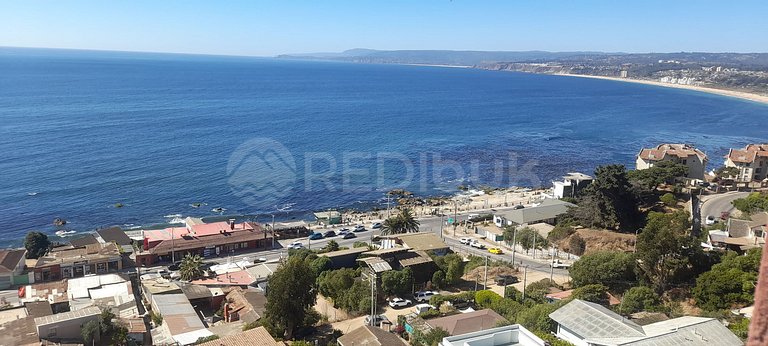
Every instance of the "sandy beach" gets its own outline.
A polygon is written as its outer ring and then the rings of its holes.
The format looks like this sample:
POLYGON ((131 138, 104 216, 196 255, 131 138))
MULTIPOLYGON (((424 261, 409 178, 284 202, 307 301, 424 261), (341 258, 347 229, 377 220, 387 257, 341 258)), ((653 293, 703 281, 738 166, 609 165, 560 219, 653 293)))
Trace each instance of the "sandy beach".
POLYGON ((615 81, 636 83, 650 85, 672 88, 684 89, 689 90, 714 94, 742 99, 765 104, 768 104, 768 96, 751 93, 704 87, 688 85, 665 83, 654 81, 643 80, 623 78, 585 75, 569 74, 555 74, 561 76, 588 78, 610 80, 615 81))

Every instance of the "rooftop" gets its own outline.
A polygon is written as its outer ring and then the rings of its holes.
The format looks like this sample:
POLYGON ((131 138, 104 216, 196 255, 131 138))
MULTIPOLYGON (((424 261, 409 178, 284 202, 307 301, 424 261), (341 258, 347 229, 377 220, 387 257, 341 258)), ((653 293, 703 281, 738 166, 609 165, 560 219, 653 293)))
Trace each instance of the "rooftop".
POLYGON ((622 335, 626 337, 639 337, 644 336, 642 327, 631 321, 598 304, 584 301, 575 298, 574 300, 555 311, 549 315, 553 320, 579 335, 586 338, 622 335))
POLYGON ((120 252, 118 246, 113 243, 109 243, 105 244, 89 244, 82 247, 49 252, 46 256, 40 257, 34 267, 43 267, 58 264, 70 264, 81 261, 92 261, 114 259, 120 257, 120 252))
POLYGON ((0 324, 0 346, 13 346, 40 345, 40 341, 38 336, 34 318, 30 316, 5 323, 0 324))
POLYGON ((151 295, 161 294, 180 293, 182 292, 179 286, 175 283, 163 278, 157 277, 158 278, 144 279, 141 280, 141 284, 145 292, 147 292, 151 295))
POLYGON ((120 227, 115 226, 109 228, 98 230, 97 233, 105 242, 113 242, 119 245, 131 245, 131 239, 127 235, 120 227))
POLYGON ((502 217, 517 224, 530 224, 545 220, 552 219, 567 212, 570 207, 575 207, 575 205, 558 199, 546 198, 538 206, 520 209, 515 209, 496 212, 494 215, 502 217))
POLYGON ((582 173, 576 172, 570 172, 566 174, 568 175, 563 176, 564 181, 573 180, 580 180, 578 181, 585 180, 593 180, 593 177, 590 176, 582 173))
POLYGON ((472 312, 464 313, 438 318, 426 320, 426 323, 433 328, 441 328, 445 330, 451 335, 456 335, 474 332, 482 330, 494 328, 500 322, 507 322, 502 316, 490 309, 484 309, 472 312))
POLYGON ((182 284, 181 289, 185 296, 190 300, 209 298, 213 297, 211 290, 207 287, 199 285, 193 284, 182 284))
POLYGON ((247 270, 241 270, 239 271, 231 272, 217 275, 213 278, 209 278, 196 280, 191 282, 191 283, 199 285, 212 286, 247 286, 255 282, 254 278, 249 274, 247 270))
POLYGON ((361 254, 368 251, 368 247, 360 247, 354 248, 355 247, 347 249, 329 252, 317 255, 319 256, 323 256, 331 258, 355 254, 361 254))
POLYGON ((430 232, 419 232, 417 233, 407 233, 390 236, 387 238, 395 238, 400 239, 405 247, 417 250, 427 251, 445 249, 449 247, 437 234, 430 232))
POLYGON ((658 161, 662 160, 667 156, 674 156, 683 159, 693 156, 698 157, 703 162, 707 160, 706 154, 702 151, 688 144, 661 144, 654 148, 643 148, 638 155, 639 158, 648 161, 658 161))
POLYGON ((161 254, 170 253, 172 250, 179 251, 202 248, 226 244, 262 239, 269 237, 269 234, 260 228, 253 230, 241 230, 237 232, 218 233, 214 233, 204 236, 194 236, 188 235, 172 240, 163 240, 158 244, 146 251, 152 254, 161 254))
POLYGON ((261 263, 261 264, 245 269, 251 277, 256 281, 265 281, 269 275, 271 275, 280 265, 280 263, 261 263))
POLYGON ((48 316, 38 317, 34 319, 35 325, 39 326, 57 323, 59 322, 91 316, 97 316, 101 314, 101 310, 97 307, 92 306, 84 309, 50 315, 48 316))
POLYGON ((357 328, 346 334, 345 334, 338 339, 338 345, 343 346, 396 346, 400 345, 404 346, 408 344, 393 333, 390 333, 376 327, 367 326, 363 326, 357 328))
POLYGON ((60 280, 62 281, 57 281, 42 283, 38 283, 20 287, 19 290, 19 294, 22 302, 41 301, 47 301, 52 304, 67 302, 69 300, 67 292, 68 288, 68 284, 67 280, 60 280))
POLYGON ((493 346, 544 346, 545 342, 522 326, 516 324, 511 325, 448 337, 444 338, 440 344, 442 346, 472 346, 476 345, 493 346))
POLYGON ((54 314, 53 313, 50 303, 47 301, 37 301, 35 302, 28 302, 24 304, 27 311, 28 315, 34 318, 37 317, 41 317, 46 316, 54 314))
POLYGON ((0 273, 10 273, 14 271, 19 263, 24 259, 26 253, 26 249, 16 249, 14 250, 0 250, 0 273))
POLYGON ((83 247, 89 244, 95 244, 99 243, 99 242, 93 234, 88 233, 78 238, 71 240, 70 243, 73 247, 83 247))
POLYGON ((153 307, 157 308, 157 313, 163 316, 163 324, 167 324, 167 327, 173 337, 186 333, 195 331, 206 328, 197 313, 189 302, 184 294, 166 294, 164 295, 152 295, 153 307))
POLYGON ((227 336, 200 344, 197 346, 270 346, 283 345, 280 343, 276 342, 264 327, 258 327, 244 332, 241 332, 234 335, 227 336))
POLYGON ((247 323, 253 322, 261 318, 264 313, 266 304, 266 298, 263 293, 252 290, 243 290, 239 288, 231 290, 226 299, 231 302, 231 311, 239 313, 240 319, 247 323))
POLYGON ((749 144, 743 149, 730 149, 728 154, 724 158, 729 159, 734 162, 743 163, 751 163, 755 161, 758 157, 768 157, 768 144, 749 144))

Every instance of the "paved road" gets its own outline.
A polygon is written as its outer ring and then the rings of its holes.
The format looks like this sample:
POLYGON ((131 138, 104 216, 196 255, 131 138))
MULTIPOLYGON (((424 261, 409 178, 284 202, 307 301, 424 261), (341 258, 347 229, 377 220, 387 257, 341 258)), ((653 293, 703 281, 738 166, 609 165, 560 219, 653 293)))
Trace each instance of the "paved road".
POLYGON ((749 193, 747 192, 728 192, 721 194, 706 196, 702 199, 706 198, 701 207, 701 213, 702 223, 706 223, 706 217, 710 215, 714 216, 718 219, 722 212, 730 212, 734 210, 734 208, 731 203, 733 200, 746 197, 749 193))

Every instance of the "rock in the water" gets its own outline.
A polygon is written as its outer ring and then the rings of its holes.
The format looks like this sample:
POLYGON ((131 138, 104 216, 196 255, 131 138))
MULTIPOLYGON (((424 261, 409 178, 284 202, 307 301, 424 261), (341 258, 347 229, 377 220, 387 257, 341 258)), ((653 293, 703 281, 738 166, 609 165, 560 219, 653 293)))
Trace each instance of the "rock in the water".
POLYGON ((57 226, 62 226, 66 224, 67 222, 67 221, 61 218, 55 218, 53 222, 54 225, 57 226))

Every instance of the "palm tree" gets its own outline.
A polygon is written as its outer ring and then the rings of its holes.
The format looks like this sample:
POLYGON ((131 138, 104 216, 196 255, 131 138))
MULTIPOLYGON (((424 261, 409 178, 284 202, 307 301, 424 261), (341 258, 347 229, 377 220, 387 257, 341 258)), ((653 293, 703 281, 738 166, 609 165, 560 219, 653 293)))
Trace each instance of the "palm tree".
POLYGON ((398 215, 386 219, 382 224, 382 234, 385 235, 399 234, 411 232, 417 232, 419 228, 419 221, 415 219, 409 208, 402 209, 398 215))
POLYGON ((181 279, 186 281, 190 281, 198 278, 203 275, 202 264, 203 259, 201 256, 194 254, 196 255, 187 254, 182 260, 180 265, 179 272, 181 279))

